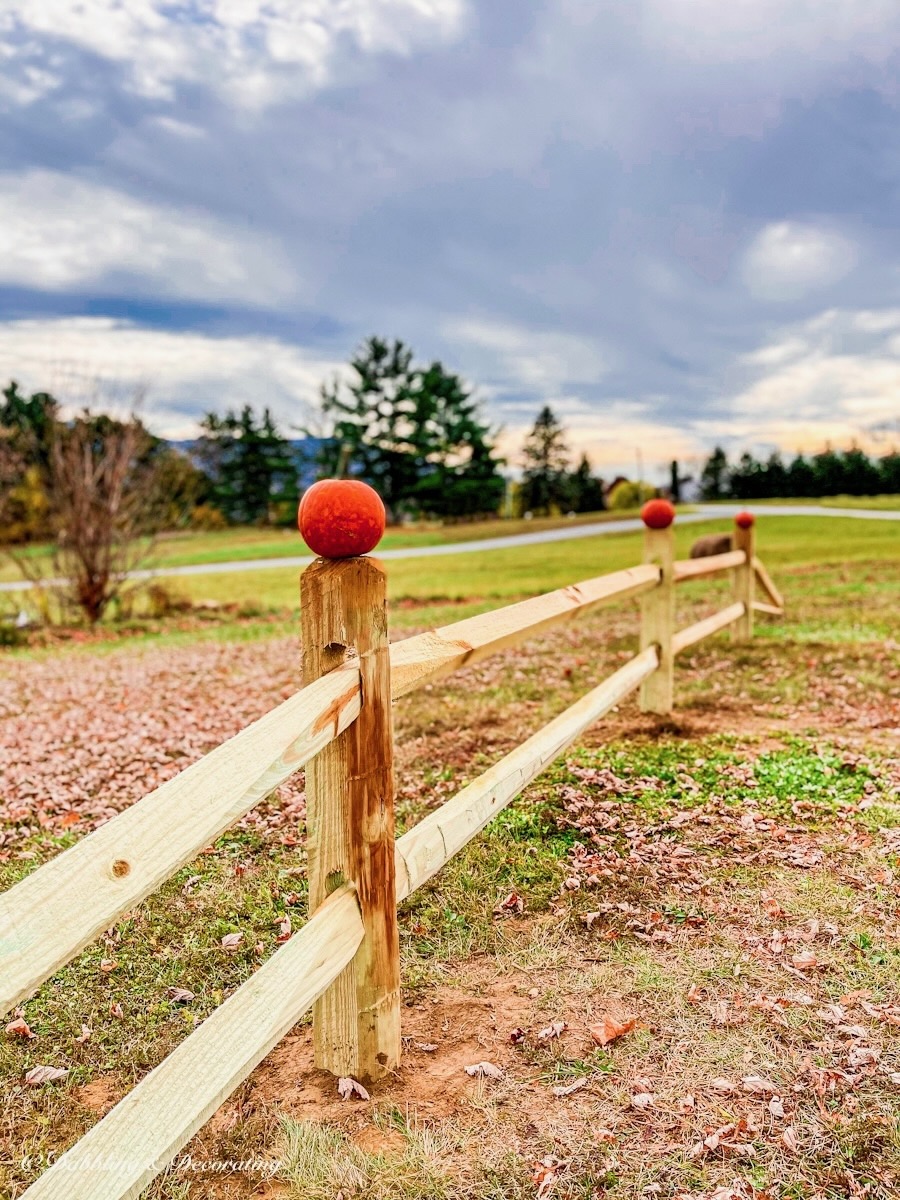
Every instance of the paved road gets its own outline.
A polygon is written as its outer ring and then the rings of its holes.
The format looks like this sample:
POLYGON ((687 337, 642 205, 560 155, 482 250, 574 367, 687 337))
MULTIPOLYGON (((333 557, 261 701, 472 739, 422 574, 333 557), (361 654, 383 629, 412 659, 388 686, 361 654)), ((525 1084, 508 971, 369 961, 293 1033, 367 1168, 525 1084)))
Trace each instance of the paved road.
MULTIPOLYGON (((643 527, 639 518, 626 518, 595 523, 471 541, 377 551, 377 558, 387 560, 442 556, 555 542, 639 530, 643 527)), ((306 555, 227 562, 206 563, 133 572, 133 579, 147 579, 159 576, 192 576, 302 567, 313 561, 313 557, 306 555)), ((758 516, 803 516, 848 517, 856 519, 900 521, 900 511, 831 508, 796 505, 767 505, 756 510, 758 516)), ((699 506, 694 512, 678 515, 680 525, 713 519, 730 518, 742 509, 740 505, 699 506)), ((13 592, 27 589, 32 585, 25 581, 0 583, 0 592, 13 592)))

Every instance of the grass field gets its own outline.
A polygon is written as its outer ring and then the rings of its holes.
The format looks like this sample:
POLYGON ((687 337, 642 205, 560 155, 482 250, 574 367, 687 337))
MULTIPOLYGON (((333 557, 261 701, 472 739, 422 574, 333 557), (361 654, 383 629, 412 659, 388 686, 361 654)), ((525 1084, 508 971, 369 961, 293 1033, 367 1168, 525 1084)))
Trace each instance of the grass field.
MULTIPOLYGON (((247 527, 236 527, 216 532, 181 531, 162 534, 149 553, 145 567, 160 570, 194 564, 294 557, 310 554, 295 528, 278 529, 247 527)), ((425 524, 389 528, 380 544, 383 549, 410 548, 481 539, 636 517, 638 509, 613 512, 586 513, 571 517, 537 517, 532 519, 494 520, 449 525, 425 524)), ((28 557, 44 562, 46 573, 51 570, 51 546, 37 546, 28 551, 28 557)), ((0 583, 20 578, 20 573, 11 561, 0 561, 0 583)))
MULTIPOLYGON (((420 1200, 588 1198, 689 1200, 885 1200, 900 1193, 900 935, 900 644, 900 534, 885 523, 760 517, 759 551, 788 601, 785 621, 761 620, 753 643, 735 647, 722 635, 679 657, 674 718, 641 716, 632 699, 599 724, 402 909, 405 1065, 366 1101, 341 1102, 331 1079, 313 1070, 308 1025, 301 1022, 188 1147, 195 1167, 176 1166, 150 1193, 162 1200, 246 1198, 420 1200), (203 1162, 267 1158, 271 1170, 216 1172, 203 1162), (487 1059, 503 1072, 498 1079, 472 1079, 464 1067, 487 1059), (622 1031, 603 1047, 589 1030, 622 1031)), ((133 644, 115 640, 14 651, 0 659, 0 887, 6 887, 275 703, 297 685, 296 571, 182 579, 198 599, 227 599, 246 611, 161 622, 133 644)), ((21 1006, 31 1037, 0 1035, 0 1195, 17 1196, 49 1157, 72 1142, 273 951, 287 916, 296 930, 305 918, 302 775, 248 817, 21 1006), (23 1077, 36 1064, 65 1068, 63 1080, 29 1088, 23 1077), (227 933, 244 935, 236 953, 221 947, 227 933)), ((396 705, 398 820, 406 828, 619 665, 636 647, 636 606, 625 604, 465 671, 396 705)), ((393 627, 403 633, 640 561, 639 537, 616 535, 543 547, 389 564, 393 627)), ((725 586, 696 583, 679 592, 679 625, 718 607, 725 586)), ((679 553, 707 527, 682 528, 679 553)))

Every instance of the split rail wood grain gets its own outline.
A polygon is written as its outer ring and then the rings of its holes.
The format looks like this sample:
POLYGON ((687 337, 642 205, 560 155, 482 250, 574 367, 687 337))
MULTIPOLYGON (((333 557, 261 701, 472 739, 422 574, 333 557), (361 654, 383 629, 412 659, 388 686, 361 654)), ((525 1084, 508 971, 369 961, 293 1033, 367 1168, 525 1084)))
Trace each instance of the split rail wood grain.
POLYGON ((753 521, 735 530, 736 549, 704 560, 674 561, 672 528, 647 530, 644 565, 585 581, 387 646, 383 569, 371 559, 314 563, 304 577, 304 673, 310 677, 302 691, 0 896, 0 1012, 7 1011, 307 762, 311 888, 310 921, 24 1194, 32 1200, 124 1200, 138 1195, 297 1020, 313 1005, 317 1064, 340 1074, 375 1079, 399 1060, 399 988, 395 906, 436 873, 585 730, 638 687, 645 711, 667 712, 672 705, 672 666, 676 653, 729 626, 745 636, 751 612, 782 613, 781 596, 754 552, 753 521), (500 650, 540 634, 609 602, 641 598, 643 646, 636 656, 395 842, 393 836, 390 701, 500 650), (729 607, 678 632, 674 628, 674 584, 730 572, 736 598, 729 607), (773 604, 752 599, 756 581, 773 604))

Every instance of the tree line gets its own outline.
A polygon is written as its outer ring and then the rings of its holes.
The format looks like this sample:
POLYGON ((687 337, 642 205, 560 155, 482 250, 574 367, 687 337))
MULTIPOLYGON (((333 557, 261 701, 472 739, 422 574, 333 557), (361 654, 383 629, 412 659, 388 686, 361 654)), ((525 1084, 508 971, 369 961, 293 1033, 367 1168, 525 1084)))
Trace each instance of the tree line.
POLYGON ((809 456, 799 453, 787 464, 777 451, 764 460, 759 460, 750 452, 743 452, 735 463, 729 463, 726 451, 717 446, 704 464, 699 481, 701 498, 711 500, 731 498, 745 500, 769 498, 814 498, 839 495, 867 496, 900 493, 900 453, 893 451, 880 458, 872 458, 857 447, 841 452, 828 447, 819 453, 809 456))
MULTIPOLYGON (((14 381, 0 393, 0 547, 16 559, 24 576, 37 579, 49 559, 30 552, 34 543, 46 543, 54 575, 72 581, 68 603, 95 622, 124 588, 129 575, 161 530, 183 527, 212 529, 235 525, 293 524, 300 494, 316 477, 352 477, 371 483, 382 496, 393 522, 412 517, 463 520, 496 515, 538 515, 636 507, 658 490, 643 482, 619 478, 608 485, 595 475, 586 453, 573 460, 563 425, 548 404, 539 411, 516 464, 508 463, 497 450, 501 431, 490 427, 472 390, 440 362, 418 363, 404 342, 371 337, 352 356, 347 372, 322 384, 315 418, 286 437, 268 408, 244 407, 203 414, 197 439, 176 445, 151 434, 136 413, 122 419, 87 409, 65 420, 58 402, 48 391, 26 395, 14 381), (502 473, 509 465, 522 469, 514 481, 502 473)), ((776 452, 763 462, 746 452, 733 464, 718 446, 704 465, 698 486, 704 499, 900 493, 900 454, 871 459, 857 448, 796 457, 786 464, 776 452)), ((669 494, 678 501, 687 482, 673 461, 669 494)))

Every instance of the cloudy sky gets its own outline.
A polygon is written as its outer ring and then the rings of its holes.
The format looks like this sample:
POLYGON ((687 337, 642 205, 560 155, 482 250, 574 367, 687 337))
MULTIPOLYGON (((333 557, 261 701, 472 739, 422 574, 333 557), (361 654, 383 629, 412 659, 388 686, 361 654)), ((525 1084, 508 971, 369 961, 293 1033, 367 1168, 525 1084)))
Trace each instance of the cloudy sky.
POLYGON ((827 440, 885 451, 900 441, 900 8, 891 0, 255 0, 0 0, 0 376, 76 398, 95 379, 148 388, 145 417, 158 432, 187 437, 207 407, 268 402, 285 424, 304 421, 320 385, 369 333, 402 337, 422 359, 439 358, 477 386, 511 456, 541 403, 550 402, 600 470, 632 468, 639 448, 652 478, 671 455, 693 459, 713 446, 817 450, 827 440))

